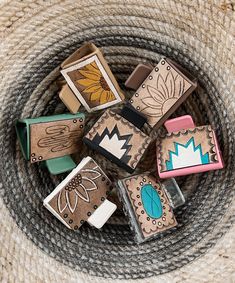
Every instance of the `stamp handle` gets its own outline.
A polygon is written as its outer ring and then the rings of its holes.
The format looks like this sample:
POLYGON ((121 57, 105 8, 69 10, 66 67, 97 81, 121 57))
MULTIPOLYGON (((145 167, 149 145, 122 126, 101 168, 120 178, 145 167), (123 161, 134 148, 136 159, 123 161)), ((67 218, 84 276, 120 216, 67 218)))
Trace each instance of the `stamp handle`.
POLYGON ((177 132, 181 130, 185 130, 191 128, 195 128, 195 125, 191 116, 189 115, 185 115, 183 116, 168 120, 164 123, 165 128, 167 129, 168 133, 175 132, 177 132))
POLYGON ((174 209, 184 204, 185 203, 185 199, 177 183, 174 178, 170 178, 163 181, 163 187, 166 194, 169 200, 171 207, 174 209))
POLYGON ((132 89, 136 91, 147 77, 151 72, 153 69, 153 67, 149 65, 142 64, 138 64, 137 66, 126 81, 125 84, 126 87, 132 89))
POLYGON ((111 216, 117 208, 116 204, 113 203, 106 199, 94 212, 88 219, 87 221, 90 225, 95 227, 98 229, 102 228, 103 226, 111 216))

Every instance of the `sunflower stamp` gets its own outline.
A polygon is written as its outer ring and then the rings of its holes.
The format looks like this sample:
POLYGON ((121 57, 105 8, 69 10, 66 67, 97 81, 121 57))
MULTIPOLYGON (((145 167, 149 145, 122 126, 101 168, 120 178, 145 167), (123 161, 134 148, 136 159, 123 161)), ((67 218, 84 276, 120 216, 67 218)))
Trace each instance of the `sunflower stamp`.
MULTIPOLYGON (((135 238, 138 243, 140 243, 153 238, 159 233, 176 226, 177 222, 175 218, 171 204, 165 191, 166 186, 149 173, 131 176, 118 181, 119 196, 124 205, 126 213, 130 220, 131 225, 135 234, 135 238)), ((174 185, 176 185, 178 192, 178 186, 174 180, 174 185)), ((173 188, 171 183, 171 190, 173 188)))
POLYGON ((215 133, 210 125, 196 127, 190 115, 186 115, 174 119, 168 120, 165 125, 169 133, 157 140, 157 161, 158 173, 160 178, 166 178, 202 172, 219 169, 223 168, 223 163, 215 133))
POLYGON ((116 209, 116 205, 106 199, 109 192, 112 188, 112 185, 110 180, 103 171, 93 159, 89 157, 85 157, 81 162, 56 188, 44 201, 44 206, 62 222, 67 227, 74 230, 78 230, 81 225, 86 221, 97 228, 101 228, 103 225, 113 213, 116 209))
POLYGON ((108 109, 104 113, 99 119, 93 126, 83 139, 84 142, 90 147, 101 153, 103 155, 108 159, 126 170, 127 172, 132 173, 135 169, 140 160, 148 146, 151 140, 152 139, 143 132, 135 125, 122 116, 118 114, 112 110, 108 109))
POLYGON ((145 115, 150 126, 159 128, 163 123, 180 105, 196 87, 197 85, 196 79, 184 69, 169 59, 163 59, 151 70, 151 66, 146 66, 142 64, 138 65, 126 82, 125 85, 136 90, 136 91, 130 101, 133 107, 145 115))
POLYGON ((78 110, 74 108, 73 94, 79 102, 77 107, 79 107, 81 102, 88 112, 90 112, 106 108, 122 101, 124 97, 119 87, 117 82, 103 56, 99 49, 93 43, 88 43, 84 45, 73 54, 61 65, 62 69, 61 72, 65 79, 72 93, 67 90, 66 93, 62 90, 60 96, 65 105, 73 112, 78 110))

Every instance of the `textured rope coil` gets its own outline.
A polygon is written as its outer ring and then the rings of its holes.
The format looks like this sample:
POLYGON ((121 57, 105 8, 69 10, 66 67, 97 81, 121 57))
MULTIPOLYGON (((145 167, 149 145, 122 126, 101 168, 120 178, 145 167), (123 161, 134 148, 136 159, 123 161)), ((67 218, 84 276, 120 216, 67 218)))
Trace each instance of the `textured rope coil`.
MULTIPOLYGON (((49 256, 74 270, 102 277, 131 279, 148 277, 168 272, 180 268, 208 251, 234 222, 234 210, 232 206, 234 186, 234 153, 235 123, 234 83, 235 65, 234 32, 235 28, 234 13, 230 8, 224 10, 219 1, 156 1, 116 0, 112 1, 98 0, 80 1, 7 1, 0 3, 0 35, 1 39, 0 58, 0 92, 1 113, 0 120, 1 164, 1 184, 0 193, 3 201, 1 205, 7 208, 17 225, 35 245, 45 252, 44 258, 49 256), (56 81, 59 77, 59 64, 84 42, 89 40, 103 48, 105 56, 122 87, 124 81, 139 62, 149 62, 156 64, 161 56, 167 56, 175 60, 199 78, 199 88, 177 111, 175 115, 191 114, 198 125, 210 124, 215 128, 226 166, 224 170, 186 177, 177 179, 188 202, 175 213, 180 226, 153 241, 137 246, 134 242, 128 225, 120 212, 100 231, 85 225, 76 233, 69 231, 42 207, 42 201, 64 177, 53 177, 36 165, 31 165, 23 159, 16 138, 13 122, 21 117, 35 117, 65 112, 65 108, 58 98, 56 81)), ((115 177, 124 177, 126 173, 99 155, 84 146, 78 160, 89 154, 97 161, 106 172, 115 177)), ((140 165, 139 171, 156 168, 151 146, 140 165)), ((22 253, 22 262, 30 259, 36 247, 28 250, 26 246, 22 253)), ((88 115, 88 127, 92 125, 99 114, 88 115)), ((17 282, 24 281, 25 273, 17 282)), ((50 279, 50 273, 46 268, 45 272, 50 279)), ((126 90, 127 98, 132 94, 126 90)), ((34 279, 33 271, 28 271, 34 279)), ((153 136, 159 134, 154 131, 153 136)))

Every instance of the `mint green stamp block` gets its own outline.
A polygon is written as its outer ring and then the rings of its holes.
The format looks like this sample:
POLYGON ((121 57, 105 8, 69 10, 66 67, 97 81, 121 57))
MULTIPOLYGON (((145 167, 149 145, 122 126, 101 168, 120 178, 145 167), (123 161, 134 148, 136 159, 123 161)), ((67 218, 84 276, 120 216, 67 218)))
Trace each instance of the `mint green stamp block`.
POLYGON ((62 114, 45 117, 22 119, 18 120, 15 126, 17 135, 24 158, 32 163, 41 162, 41 165, 46 166, 51 174, 58 174, 69 171, 76 167, 76 165, 70 155, 79 151, 81 147, 83 134, 84 134, 84 127, 85 115, 81 112, 76 114, 62 114))

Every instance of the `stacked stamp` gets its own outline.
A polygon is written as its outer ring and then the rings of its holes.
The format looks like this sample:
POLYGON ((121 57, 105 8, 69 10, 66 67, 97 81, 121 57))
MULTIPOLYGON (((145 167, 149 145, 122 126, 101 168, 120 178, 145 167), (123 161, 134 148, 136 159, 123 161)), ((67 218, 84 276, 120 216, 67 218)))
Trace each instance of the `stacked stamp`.
POLYGON ((109 195, 113 188, 117 189, 119 198, 123 204, 124 212, 129 218, 131 227, 134 232, 136 242, 140 243, 153 238, 159 233, 176 226, 177 220, 174 215, 174 209, 184 204, 184 197, 174 177, 213 170, 222 169, 223 163, 215 133, 210 125, 195 125, 191 116, 187 115, 172 119, 168 119, 197 87, 197 80, 189 73, 179 65, 169 59, 164 58, 155 66, 139 64, 125 83, 126 87, 135 90, 133 97, 127 101, 100 50, 92 43, 86 43, 61 64, 61 72, 66 81, 58 95, 71 113, 45 117, 20 119, 16 123, 16 130, 23 156, 32 163, 38 163, 48 169, 51 174, 69 173, 65 179, 44 199, 44 206, 66 226, 76 231, 85 221, 96 228, 100 229, 114 212, 117 207, 114 201, 109 201, 109 195), (87 155, 78 165, 70 155, 79 151, 82 146, 87 146, 99 153, 128 172, 129 176, 123 179, 111 180, 93 158, 87 155), (156 143, 155 152, 157 160, 156 172, 143 172, 139 174, 134 174, 139 162, 152 142, 156 143), (86 114, 78 112, 82 104, 88 113, 106 109, 90 129, 85 128, 86 114), (143 131, 146 124, 151 130, 160 128, 164 125, 168 133, 159 137, 154 141, 143 131), (115 105, 122 102, 122 110, 114 110, 110 107, 115 105))

